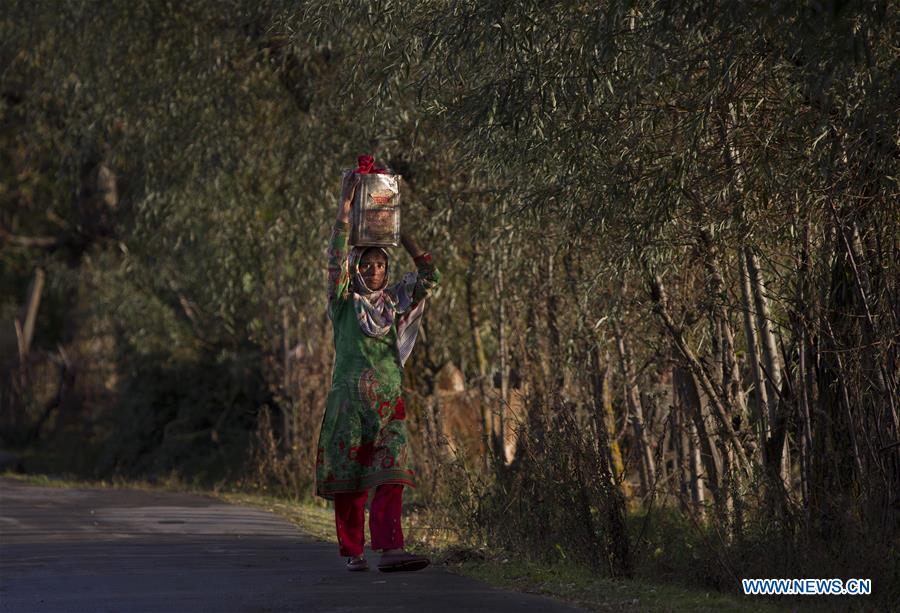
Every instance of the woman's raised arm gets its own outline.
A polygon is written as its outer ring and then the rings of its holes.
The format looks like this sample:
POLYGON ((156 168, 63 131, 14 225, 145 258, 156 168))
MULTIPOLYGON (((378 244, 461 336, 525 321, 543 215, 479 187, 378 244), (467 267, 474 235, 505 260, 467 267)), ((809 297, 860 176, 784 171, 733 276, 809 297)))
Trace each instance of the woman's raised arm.
POLYGON ((338 204, 338 208, 337 221, 347 224, 349 221, 351 205, 357 189, 361 182, 361 177, 352 170, 348 170, 342 175, 341 188, 341 193, 338 204))
POLYGON ((329 316, 332 316, 332 304, 335 298, 343 299, 349 287, 349 274, 347 261, 349 237, 349 217, 351 204, 360 180, 359 176, 349 171, 342 176, 341 195, 339 200, 337 218, 333 227, 328 249, 328 273, 327 292, 329 307, 329 316))
POLYGON ((440 284, 441 274, 433 263, 431 254, 423 249, 413 237, 406 233, 401 233, 401 241, 404 247, 413 259, 417 268, 417 277, 415 285, 411 288, 410 295, 413 307, 430 294, 440 284))

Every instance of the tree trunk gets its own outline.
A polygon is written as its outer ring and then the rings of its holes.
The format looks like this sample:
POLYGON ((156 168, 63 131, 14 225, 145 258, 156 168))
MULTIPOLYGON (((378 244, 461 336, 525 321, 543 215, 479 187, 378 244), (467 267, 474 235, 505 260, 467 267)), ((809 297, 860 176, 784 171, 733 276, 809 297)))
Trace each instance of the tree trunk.
POLYGON ((715 499, 719 500, 719 488, 720 460, 714 444, 709 434, 701 399, 695 379, 687 368, 678 365, 673 371, 673 384, 680 399, 679 403, 684 410, 685 422, 689 428, 691 452, 690 458, 692 495, 696 504, 700 505, 704 500, 703 486, 706 481, 715 499), (705 472, 705 479, 700 475, 705 472))
POLYGON ((615 471, 613 475, 618 483, 621 483, 623 493, 626 498, 631 497, 631 490, 628 482, 625 477, 625 468, 621 450, 616 437, 616 419, 612 400, 611 381, 611 368, 609 363, 608 354, 603 359, 602 373, 600 382, 602 386, 602 402, 604 421, 610 457, 610 467, 615 471))
MULTIPOLYGON (((495 267, 495 291, 494 295, 496 306, 496 331, 498 342, 498 353, 500 384, 500 392, 492 425, 492 447, 495 459, 501 465, 505 465, 505 447, 504 443, 505 425, 505 413, 509 398, 509 380, 506 329, 506 299, 505 282, 506 250, 500 250, 498 255, 497 251, 492 251, 495 267)), ((505 214, 505 202, 502 210, 505 214)))
POLYGON ((294 399, 290 393, 291 369, 290 349, 291 349, 289 308, 286 303, 282 308, 282 392, 284 396, 282 411, 284 438, 284 451, 289 455, 293 455, 296 441, 294 428, 295 424, 295 404, 294 399))
MULTIPOLYGON (((548 339, 551 363, 556 364, 557 368, 550 368, 551 378, 550 382, 552 393, 563 396, 565 381, 565 361, 561 353, 560 333, 557 321, 556 297, 550 288, 553 284, 547 283, 545 294, 545 306, 546 310, 548 339)), ((546 280, 553 279, 554 267, 554 261, 553 252, 548 248, 546 262, 546 280)), ((570 283, 574 282, 573 271, 568 271, 570 283)))
POLYGON ((597 454, 600 473, 599 477, 606 493, 605 501, 608 531, 614 563, 611 569, 613 576, 631 577, 633 573, 633 562, 631 558, 629 539, 625 523, 625 496, 617 484, 618 480, 613 473, 608 458, 619 456, 617 446, 614 450, 615 439, 610 437, 608 418, 611 407, 609 387, 609 365, 605 360, 601 368, 600 345, 595 343, 591 351, 590 356, 593 385, 593 411, 597 444, 597 454))
POLYGON ((770 436, 769 422, 767 417, 768 407, 768 397, 760 368, 757 333, 753 318, 754 308, 752 304, 750 279, 747 271, 745 254, 743 249, 738 250, 741 287, 743 322, 748 354, 750 359, 750 367, 754 388, 753 416, 759 443, 760 458, 764 465, 767 461, 765 457, 766 442, 770 436))
MULTIPOLYGON (((787 409, 780 400, 780 394, 782 383, 782 371, 776 346, 774 333, 770 324, 771 319, 764 284, 756 255, 748 246, 745 250, 745 256, 751 287, 751 291, 756 309, 758 328, 760 332, 760 341, 766 373, 765 383, 768 402, 768 418, 770 429, 774 429, 776 423, 786 421, 781 413, 787 409)), ((772 449, 774 456, 769 458, 769 466, 779 474, 786 487, 790 487, 790 462, 788 448, 783 442, 772 449)), ((770 435, 770 441, 779 434, 772 431, 770 435)))
POLYGON ((647 498, 652 493, 655 476, 655 469, 652 449, 649 443, 644 422, 643 410, 636 383, 636 375, 634 371, 630 348, 622 333, 620 326, 617 322, 614 326, 615 341, 619 357, 620 371, 624 381, 626 402, 628 407, 639 461, 638 466, 641 483, 642 495, 647 498))
POLYGON ((477 264, 479 253, 474 237, 471 242, 471 253, 469 265, 466 277, 466 296, 467 308, 473 351, 478 371, 478 386, 480 390, 483 452, 482 460, 486 468, 488 460, 488 455, 493 448, 492 412, 487 391, 487 362, 480 332, 480 322, 475 299, 474 283, 478 269, 477 264))
POLYGON ((45 283, 45 273, 43 269, 39 267, 35 269, 33 280, 29 287, 28 296, 21 320, 25 322, 23 326, 18 319, 16 322, 17 337, 19 352, 20 364, 23 368, 27 360, 33 338, 36 319, 42 295, 42 291, 45 283))
POLYGON ((675 323, 668 311, 666 294, 660 278, 645 268, 651 297, 654 303, 654 310, 660 317, 679 351, 684 357, 712 406, 721 431, 725 439, 734 448, 737 458, 738 468, 748 477, 751 473, 751 464, 737 435, 732 425, 731 416, 721 401, 720 396, 704 367, 686 342, 681 330, 675 323))
POLYGON ((798 339, 799 350, 798 363, 798 381, 796 387, 799 391, 798 398, 798 416, 800 427, 800 478, 803 507, 808 515, 811 479, 812 425, 810 408, 812 379, 809 361, 809 340, 808 327, 810 320, 810 310, 811 296, 808 288, 810 223, 808 219, 803 224, 801 235, 801 251, 799 259, 797 293, 794 323, 794 333, 798 339))

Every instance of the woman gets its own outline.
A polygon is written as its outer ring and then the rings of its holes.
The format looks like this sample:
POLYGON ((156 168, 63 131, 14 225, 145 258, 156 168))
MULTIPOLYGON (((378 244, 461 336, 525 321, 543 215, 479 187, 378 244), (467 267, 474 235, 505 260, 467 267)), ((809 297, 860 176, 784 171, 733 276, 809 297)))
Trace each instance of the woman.
POLYGON ((334 501, 337 532, 341 555, 347 558, 348 571, 368 570, 364 554, 364 509, 369 488, 375 488, 369 519, 372 548, 382 550, 379 571, 418 570, 428 565, 428 558, 405 552, 400 521, 403 486, 415 486, 409 450, 401 383, 402 367, 414 344, 427 295, 438 285, 440 276, 429 255, 404 233, 400 239, 416 263, 418 273, 408 273, 397 283, 388 287, 389 259, 385 250, 377 247, 354 247, 347 252, 351 203, 361 179, 354 173, 343 175, 338 217, 332 232, 328 254, 328 315, 333 325, 335 352, 332 381, 319 438, 316 466, 317 495, 334 501))

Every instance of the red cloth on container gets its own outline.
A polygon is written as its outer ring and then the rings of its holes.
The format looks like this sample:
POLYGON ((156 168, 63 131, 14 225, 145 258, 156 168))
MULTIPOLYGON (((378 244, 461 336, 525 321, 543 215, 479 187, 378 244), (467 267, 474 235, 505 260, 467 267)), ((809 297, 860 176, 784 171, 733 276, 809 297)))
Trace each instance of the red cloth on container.
POLYGON ((373 173, 384 174, 388 172, 387 168, 375 167, 373 156, 367 154, 358 156, 358 167, 354 172, 361 174, 369 174, 373 173))

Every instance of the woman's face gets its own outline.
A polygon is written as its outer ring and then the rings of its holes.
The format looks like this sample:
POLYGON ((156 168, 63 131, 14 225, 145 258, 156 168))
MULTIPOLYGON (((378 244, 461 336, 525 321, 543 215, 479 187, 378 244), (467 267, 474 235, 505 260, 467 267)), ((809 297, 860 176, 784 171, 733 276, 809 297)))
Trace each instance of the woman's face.
POLYGON ((385 282, 385 278, 387 263, 386 257, 381 251, 374 249, 368 249, 362 256, 359 262, 358 267, 360 274, 368 287, 373 291, 381 289, 385 282))

